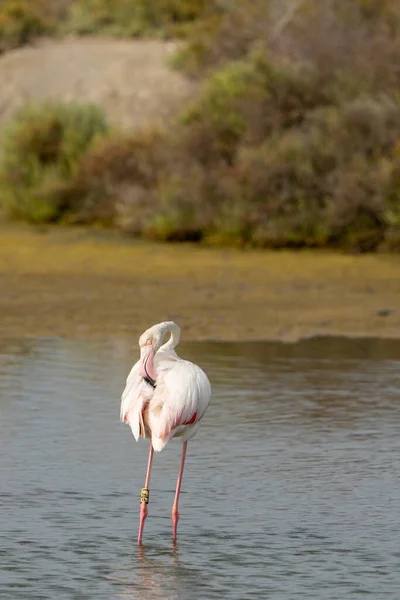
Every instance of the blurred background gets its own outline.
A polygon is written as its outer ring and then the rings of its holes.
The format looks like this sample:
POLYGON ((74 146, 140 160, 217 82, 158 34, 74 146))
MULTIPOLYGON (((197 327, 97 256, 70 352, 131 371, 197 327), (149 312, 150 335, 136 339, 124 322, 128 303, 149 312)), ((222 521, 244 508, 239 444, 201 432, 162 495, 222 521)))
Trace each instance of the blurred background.
POLYGON ((399 93, 400 33, 400 4, 395 0, 248 0, 2 0, 0 7, 0 116, 2 128, 0 206, 5 217, 38 223, 49 222, 99 224, 152 240, 203 241, 219 245, 268 247, 337 247, 360 251, 400 249, 399 155, 400 123, 399 93))

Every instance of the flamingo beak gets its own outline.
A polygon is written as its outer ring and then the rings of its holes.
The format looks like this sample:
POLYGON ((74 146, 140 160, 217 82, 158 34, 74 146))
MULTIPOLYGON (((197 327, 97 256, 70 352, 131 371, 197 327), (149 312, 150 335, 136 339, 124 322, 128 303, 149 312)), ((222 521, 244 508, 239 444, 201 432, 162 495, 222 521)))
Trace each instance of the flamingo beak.
POLYGON ((140 376, 145 378, 149 377, 154 380, 156 380, 156 376, 154 364, 154 360, 155 354, 153 348, 151 344, 146 345, 141 347, 140 364, 140 376))

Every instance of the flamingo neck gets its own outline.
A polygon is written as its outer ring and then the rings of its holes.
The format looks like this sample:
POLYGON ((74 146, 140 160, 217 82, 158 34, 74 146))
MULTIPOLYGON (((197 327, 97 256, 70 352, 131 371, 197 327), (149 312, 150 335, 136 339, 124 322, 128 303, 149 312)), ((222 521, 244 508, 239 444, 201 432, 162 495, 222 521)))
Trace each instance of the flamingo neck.
POLYGON ((171 335, 167 342, 159 348, 158 352, 172 351, 179 344, 180 336, 180 329, 175 323, 171 322, 166 327, 164 335, 170 331, 171 335))

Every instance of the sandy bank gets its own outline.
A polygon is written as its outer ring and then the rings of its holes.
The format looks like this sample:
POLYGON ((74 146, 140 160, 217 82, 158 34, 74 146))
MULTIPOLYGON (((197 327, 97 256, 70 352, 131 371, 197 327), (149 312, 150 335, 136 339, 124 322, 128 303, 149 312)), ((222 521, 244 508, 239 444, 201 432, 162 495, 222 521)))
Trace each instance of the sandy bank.
POLYGON ((0 125, 9 120, 18 108, 32 101, 89 102, 101 106, 110 122, 129 129, 148 124, 154 125, 164 123, 173 117, 189 99, 193 91, 193 85, 182 74, 168 67, 168 61, 176 48, 176 43, 153 40, 118 40, 93 37, 40 40, 33 46, 24 47, 6 53, 0 57, 0 125))

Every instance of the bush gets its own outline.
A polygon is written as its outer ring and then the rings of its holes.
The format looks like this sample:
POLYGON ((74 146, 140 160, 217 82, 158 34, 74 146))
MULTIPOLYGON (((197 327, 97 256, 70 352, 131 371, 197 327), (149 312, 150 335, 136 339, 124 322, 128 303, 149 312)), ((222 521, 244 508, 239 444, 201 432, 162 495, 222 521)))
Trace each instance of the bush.
MULTIPOLYGON (((153 212, 145 222, 142 233, 145 237, 162 241, 202 241, 216 207, 212 207, 210 200, 207 196, 205 171, 198 165, 190 161, 183 161, 171 174, 170 163, 165 163, 155 191, 156 204, 153 212)), ((176 160, 181 160, 178 154, 176 160)))
POLYGON ((211 175, 184 153, 178 139, 155 129, 146 129, 129 134, 114 134, 92 146, 80 162, 79 169, 63 191, 64 204, 69 206, 68 222, 81 223, 95 223, 103 225, 112 225, 128 233, 164 241, 198 241, 203 237, 205 229, 211 221, 214 213, 213 196, 208 193, 211 175))
POLYGON ((204 18, 196 23, 190 28, 185 47, 178 51, 175 60, 175 65, 185 70, 185 72, 194 77, 199 77, 216 68, 221 67, 224 63, 242 59, 247 56, 260 40, 264 40, 267 33, 270 21, 269 10, 271 3, 267 0, 250 0, 245 2, 219 3, 215 6, 213 11, 204 18))
POLYGON ((38 36, 50 33, 54 30, 55 23, 52 17, 52 13, 49 0, 5 0, 0 7, 0 53, 29 43, 38 36))
POLYGON ((166 138, 163 132, 156 129, 145 129, 131 134, 114 134, 94 145, 82 159, 76 174, 64 191, 65 202, 70 208, 67 220, 77 223, 95 223, 105 225, 113 225, 127 233, 164 241, 200 240, 203 235, 203 229, 210 214, 207 203, 202 203, 206 194, 203 189, 204 170, 180 154, 180 149, 170 137, 166 138))
POLYGON ((38 113, 7 135, 0 185, 1 201, 11 216, 39 221, 61 219, 77 223, 98 223, 151 239, 174 241, 189 240, 240 246, 253 245, 265 247, 343 247, 355 251, 400 248, 400 81, 398 67, 400 60, 400 4, 386 0, 333 1, 325 4, 307 0, 297 4, 250 0, 231 2, 192 0, 74 0, 72 8, 73 26, 77 31, 129 35, 159 32, 187 37, 187 45, 175 60, 202 80, 197 98, 166 132, 148 129, 125 134, 108 132, 102 116, 89 120, 90 110, 81 122, 70 108, 38 113))
POLYGON ((69 28, 74 31, 81 34, 96 33, 105 33, 111 35, 131 37, 162 30, 164 32, 179 33, 181 25, 195 20, 208 10, 209 2, 204 0, 80 0, 76 0, 72 3, 70 11, 69 28))
POLYGON ((384 213, 390 190, 392 171, 392 164, 384 160, 375 163, 370 161, 361 155, 355 155, 352 161, 342 168, 335 171, 330 179, 330 196, 327 200, 325 210, 322 216, 329 233, 327 241, 332 245, 362 252, 376 250, 384 239, 385 231, 384 213))
POLYGON ((138 233, 142 231, 143 223, 153 211, 152 190, 157 184, 157 180, 162 163, 163 137, 161 131, 150 129, 130 134, 114 133, 94 144, 82 158, 75 173, 64 190, 64 203, 69 206, 68 221, 76 223, 96 223, 106 225, 114 224, 131 233, 138 233))
POLYGON ((310 66, 329 89, 331 100, 354 98, 362 92, 375 93, 379 88, 382 92, 396 89, 398 85, 398 65, 400 58, 400 7, 398 2, 371 0, 356 0, 352 2, 337 0, 328 3, 305 0, 299 4, 286 2, 277 3, 264 0, 246 0, 242 2, 223 3, 224 9, 216 13, 216 17, 203 26, 191 28, 186 46, 178 54, 175 63, 193 76, 199 77, 234 60, 243 60, 257 47, 261 47, 273 60, 304 63, 310 66))
POLYGON ((359 100, 340 107, 329 107, 314 111, 300 126, 274 132, 261 146, 241 147, 232 165, 224 170, 220 168, 215 187, 219 192, 219 202, 214 203, 214 220, 210 235, 213 241, 219 243, 251 244, 272 247, 291 247, 333 245, 361 251, 375 250, 383 241, 386 229, 390 226, 392 245, 396 229, 400 224, 400 206, 396 176, 395 142, 400 137, 400 109, 395 103, 359 100))
POLYGON ((188 145, 201 161, 215 162, 218 157, 231 164, 234 158, 239 143, 256 144, 261 142, 276 130, 297 126, 304 120, 309 111, 321 105, 329 104, 329 98, 319 81, 316 73, 306 65, 301 63, 275 63, 262 52, 254 51, 247 60, 230 63, 206 80, 198 99, 186 112, 182 119, 187 129, 186 136, 194 135, 194 143, 188 145))
POLYGON ((69 179, 74 175, 80 159, 97 138, 105 135, 109 129, 102 113, 99 109, 89 105, 69 105, 45 104, 29 106, 20 111, 5 132, 3 140, 3 155, 0 170, 0 202, 6 214, 14 218, 37 222, 42 221, 53 221, 59 219, 65 210, 61 193, 69 179))
POLYGON ((236 147, 246 130, 246 116, 243 101, 253 94, 262 97, 262 83, 257 80, 257 75, 249 64, 235 64, 216 74, 204 85, 202 93, 196 103, 187 111, 182 120, 186 126, 193 129, 195 134, 199 127, 209 136, 208 144, 211 150, 209 158, 205 153, 205 160, 214 160, 217 155, 229 162, 231 162, 235 153, 236 147))

